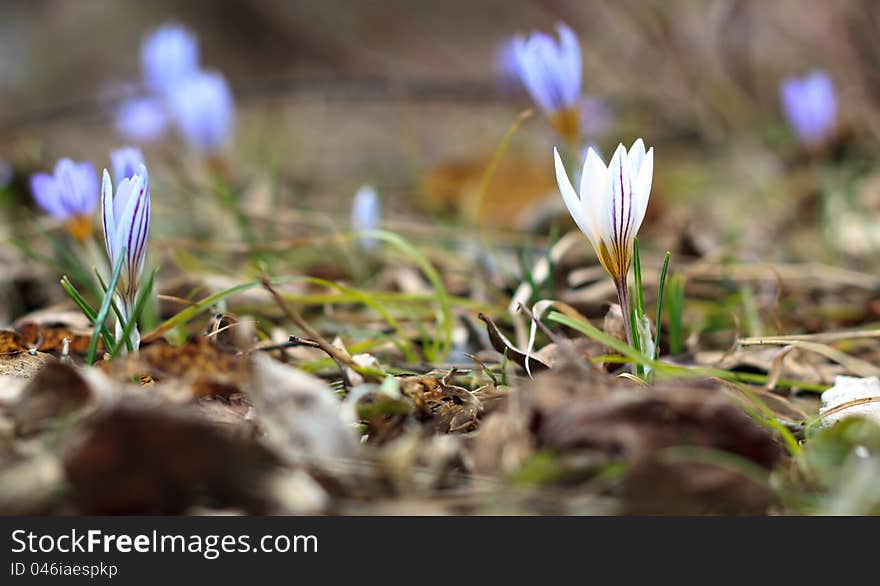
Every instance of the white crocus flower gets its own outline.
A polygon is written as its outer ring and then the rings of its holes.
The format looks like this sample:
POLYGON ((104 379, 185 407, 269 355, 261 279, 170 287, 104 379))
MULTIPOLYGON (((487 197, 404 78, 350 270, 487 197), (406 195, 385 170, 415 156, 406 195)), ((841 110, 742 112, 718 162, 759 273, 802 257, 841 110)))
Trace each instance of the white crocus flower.
MULTIPOLYGON (((573 219, 592 244, 602 265, 615 282, 621 307, 624 312, 628 312, 627 275, 632 262, 634 240, 644 218, 649 198, 653 173, 653 147, 646 152, 642 139, 637 139, 628 151, 620 144, 607 167, 593 149, 588 150, 581 175, 579 195, 575 190, 567 174, 558 152, 554 149, 556 177, 561 194, 573 219)), ((624 322, 631 342, 628 320, 625 313, 624 322)))

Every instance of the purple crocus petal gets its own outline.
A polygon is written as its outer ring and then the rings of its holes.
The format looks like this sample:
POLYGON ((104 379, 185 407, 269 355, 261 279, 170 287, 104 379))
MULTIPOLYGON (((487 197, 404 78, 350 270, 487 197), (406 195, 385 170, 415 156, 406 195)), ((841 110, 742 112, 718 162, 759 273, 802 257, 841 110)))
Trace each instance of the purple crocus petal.
POLYGON ((810 145, 822 142, 834 132, 837 121, 837 101, 833 83, 825 72, 815 71, 802 78, 792 77, 784 79, 779 90, 785 116, 792 129, 801 141, 810 145))
POLYGON ((124 102, 117 112, 115 124, 118 131, 129 140, 142 143, 152 142, 160 137, 166 130, 168 123, 168 117, 161 101, 149 98, 135 98, 124 102))
POLYGON ((78 198, 79 206, 78 213, 84 215, 91 214, 97 205, 99 194, 98 179, 93 165, 88 162, 82 162, 77 165, 77 171, 75 181, 78 192, 78 198))
POLYGON ((63 158, 56 162, 53 174, 57 185, 60 198, 60 204, 64 208, 67 218, 77 214, 77 210, 80 206, 77 183, 76 182, 77 166, 70 158, 63 158))
POLYGON ((209 153, 219 151, 226 143, 234 122, 234 105, 231 91, 225 79, 219 73, 201 73, 184 82, 172 93, 170 103, 173 117, 183 137, 191 148, 209 153))
POLYGON ((113 177, 117 184, 124 179, 132 177, 137 171, 140 165, 144 164, 144 158, 140 149, 133 147, 124 147, 111 152, 111 162, 113 170, 113 177))
POLYGON ((82 216, 91 214, 96 206, 98 197, 98 189, 93 167, 88 163, 78 163, 66 158, 57 161, 52 176, 42 173, 34 175, 31 180, 31 188, 35 200, 47 213, 60 220, 67 220, 75 216, 82 216))
POLYGON ((527 41, 519 41, 516 46, 516 54, 519 61, 519 65, 522 82, 533 99, 544 112, 553 114, 562 106, 555 92, 552 82, 553 70, 546 65, 546 56, 548 52, 548 43, 552 43, 551 39, 540 33, 536 33, 527 41))
POLYGON ((45 212, 58 219, 63 220, 68 218, 68 214, 62 203, 58 187, 54 177, 44 173, 37 173, 32 176, 30 180, 30 185, 33 197, 36 202, 45 212))
POLYGON ((199 71, 199 53, 196 38, 182 26, 175 24, 167 24, 162 26, 145 39, 142 46, 141 58, 145 82, 150 90, 160 95, 175 90, 180 83, 199 71))
POLYGON ((562 109, 574 107, 579 99, 581 90, 581 57, 579 41, 569 27, 561 23, 556 27, 560 38, 559 42, 544 33, 533 33, 527 41, 517 37, 514 41, 513 49, 521 81, 537 104, 548 114, 553 114, 562 109))
POLYGON ((502 90, 507 92, 511 92, 521 85, 519 63, 516 53, 516 43, 514 39, 511 39, 498 46, 495 53, 495 70, 498 82, 502 90))
POLYGON ((571 106, 577 102, 580 94, 582 69, 581 52, 579 41, 570 27, 563 23, 559 23, 556 28, 561 42, 558 47, 562 84, 562 91, 566 105, 571 106))

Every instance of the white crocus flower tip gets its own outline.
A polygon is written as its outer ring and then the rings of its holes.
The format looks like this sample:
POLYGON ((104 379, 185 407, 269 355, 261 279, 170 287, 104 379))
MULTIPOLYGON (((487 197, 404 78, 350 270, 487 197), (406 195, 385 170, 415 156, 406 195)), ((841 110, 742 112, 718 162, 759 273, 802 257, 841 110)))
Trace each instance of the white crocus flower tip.
POLYGON ((588 150, 583 166, 579 190, 575 192, 558 151, 554 149, 555 168, 558 186, 567 208, 580 230, 587 236, 594 248, 602 265, 618 285, 624 283, 632 260, 633 243, 644 218, 649 198, 653 174, 653 147, 646 151, 643 140, 639 137, 628 151, 623 145, 619 145, 607 167, 593 149, 588 150))

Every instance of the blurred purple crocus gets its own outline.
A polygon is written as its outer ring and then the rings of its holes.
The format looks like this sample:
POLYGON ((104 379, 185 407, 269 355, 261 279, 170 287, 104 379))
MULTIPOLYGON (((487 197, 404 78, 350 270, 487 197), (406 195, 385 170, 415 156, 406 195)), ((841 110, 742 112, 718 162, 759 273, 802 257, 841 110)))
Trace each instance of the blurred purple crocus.
POLYGON ((177 24, 169 23, 160 27, 144 40, 141 50, 141 61, 146 85, 152 92, 163 94, 176 89, 178 85, 199 71, 199 52, 197 40, 188 30, 177 24))
MULTIPOLYGON (((120 256, 124 258, 117 288, 118 305, 125 323, 131 317, 136 301, 140 278, 145 261, 150 220, 150 185, 146 167, 142 163, 132 176, 123 179, 117 183, 115 194, 109 172, 104 169, 101 193, 103 229, 106 247, 111 267, 115 266, 120 256)), ((129 338, 136 350, 139 344, 140 337, 135 325, 129 338)), ((125 324, 118 322, 116 328, 117 337, 121 336, 125 324)))
MULTIPOLYGON (((353 200, 351 215, 351 223, 352 229, 356 232, 366 232, 380 229, 381 212, 379 200, 376 191, 372 186, 364 185, 356 193, 353 200)), ((378 241, 374 238, 361 236, 358 241, 361 247, 365 250, 373 250, 377 247, 378 241)))
POLYGON ((815 70, 803 77, 788 77, 781 84, 780 95, 786 119, 799 139, 807 145, 814 146, 823 142, 833 134, 836 129, 837 119, 837 100, 833 83, 826 72, 815 70))
POLYGON ((113 171, 113 179, 117 185, 121 183, 123 179, 130 178, 136 174, 140 166, 144 164, 144 158, 141 150, 135 147, 123 147, 111 152, 111 164, 113 171))
POLYGON ((513 42, 513 49, 521 82, 534 100, 550 119, 558 133, 573 145, 579 137, 579 124, 577 108, 581 93, 581 76, 582 72, 581 51, 578 39, 567 25, 560 22, 557 26, 559 41, 544 33, 535 32, 527 39, 516 37, 513 42))
POLYGON ((91 215, 97 205, 98 197, 98 180, 93 166, 87 162, 78 163, 64 157, 57 162, 52 175, 37 173, 31 177, 30 184, 33 197, 39 206, 50 215, 65 222, 69 231, 76 239, 83 240, 91 231, 91 215))
POLYGON ((170 105, 172 116, 181 134, 190 147, 196 150, 211 154, 216 153, 226 144, 234 122, 234 103, 231 91, 223 76, 214 72, 200 72, 181 83, 170 95, 170 105))
POLYGON ((152 97, 139 97, 125 101, 116 113, 115 125, 118 131, 129 140, 142 143, 151 142, 162 136, 168 125, 168 118, 163 101, 152 97))

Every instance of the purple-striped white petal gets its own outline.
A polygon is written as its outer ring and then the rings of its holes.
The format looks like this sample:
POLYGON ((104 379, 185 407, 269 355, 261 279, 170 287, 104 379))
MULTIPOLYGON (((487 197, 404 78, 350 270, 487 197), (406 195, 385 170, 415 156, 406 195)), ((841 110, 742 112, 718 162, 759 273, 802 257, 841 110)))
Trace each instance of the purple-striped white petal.
POLYGON ((558 153, 554 148, 554 157, 557 182, 565 204, 578 226, 591 242, 606 269, 618 282, 625 280, 632 258, 633 243, 644 218, 649 198, 653 174, 653 147, 646 152, 643 141, 638 139, 628 152, 623 145, 619 145, 607 167, 594 149, 588 149, 584 162, 580 183, 580 193, 575 192, 558 153))
POLYGON ((104 169, 102 195, 102 213, 106 247, 112 267, 116 264, 120 255, 124 255, 119 291, 124 303, 130 306, 134 301, 145 260, 150 219, 150 194, 148 173, 144 165, 140 164, 133 176, 123 179, 117 186, 114 194, 109 173, 104 169))

